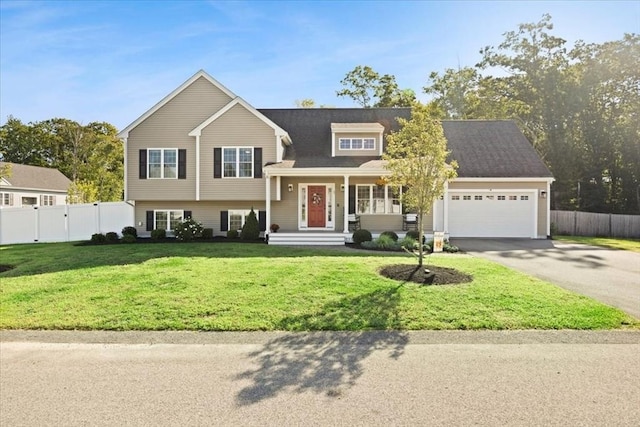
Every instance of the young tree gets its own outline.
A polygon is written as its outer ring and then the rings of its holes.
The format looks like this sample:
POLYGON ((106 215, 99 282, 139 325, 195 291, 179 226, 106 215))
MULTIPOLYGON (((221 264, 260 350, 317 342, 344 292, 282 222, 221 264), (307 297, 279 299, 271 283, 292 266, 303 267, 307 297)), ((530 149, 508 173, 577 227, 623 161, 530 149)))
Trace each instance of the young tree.
MULTIPOLYGON (((449 153, 441 122, 434 117, 430 107, 415 103, 410 119, 397 118, 402 129, 387 136, 387 149, 382 159, 387 160, 386 167, 392 174, 388 179, 391 184, 405 187, 401 199, 403 204, 417 213, 418 219, 419 242, 423 241, 424 232, 423 227, 424 216, 430 212, 435 200, 443 194, 445 183, 456 176, 457 163, 454 161, 447 163, 449 153)), ((423 245, 419 244, 418 264, 422 267, 424 256, 423 245)))

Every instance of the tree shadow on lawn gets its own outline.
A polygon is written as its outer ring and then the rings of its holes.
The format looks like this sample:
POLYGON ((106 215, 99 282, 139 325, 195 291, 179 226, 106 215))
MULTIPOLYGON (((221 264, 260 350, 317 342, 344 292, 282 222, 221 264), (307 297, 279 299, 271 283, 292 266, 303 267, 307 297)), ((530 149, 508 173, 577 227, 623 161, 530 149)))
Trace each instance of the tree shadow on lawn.
POLYGON ((258 367, 239 374, 236 380, 250 380, 251 384, 240 391, 236 398, 238 405, 247 406, 274 397, 280 392, 291 391, 302 393, 309 391, 335 398, 340 397, 345 388, 353 386, 364 371, 363 363, 373 352, 386 351, 391 359, 398 359, 403 353, 409 337, 405 332, 390 330, 399 327, 397 307, 399 302, 398 287, 379 290, 360 296, 344 298, 326 305, 315 315, 290 316, 280 321, 279 329, 290 330, 372 330, 367 332, 323 332, 293 333, 271 340, 260 350, 249 354, 258 367))

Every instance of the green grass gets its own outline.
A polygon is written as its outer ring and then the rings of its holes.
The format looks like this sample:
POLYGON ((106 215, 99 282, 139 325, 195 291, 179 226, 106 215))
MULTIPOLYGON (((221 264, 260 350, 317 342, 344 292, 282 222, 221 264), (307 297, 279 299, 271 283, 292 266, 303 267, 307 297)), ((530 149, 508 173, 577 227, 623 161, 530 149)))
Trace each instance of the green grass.
POLYGON ((415 263, 412 257, 383 253, 370 254, 358 251, 317 250, 249 244, 203 243, 172 244, 168 243, 100 246, 74 246, 68 243, 0 246, 0 263, 15 265, 14 269, 0 274, 0 328, 51 329, 162 330, 296 330, 447 329, 585 329, 640 328, 640 322, 618 310, 491 262, 461 254, 431 256, 430 263, 455 268, 474 275, 473 283, 450 286, 421 286, 383 278, 377 272, 382 266, 393 263, 415 263))
POLYGON ((554 236, 553 239, 562 241, 573 242, 589 245, 597 246, 615 249, 626 250, 640 253, 640 239, 609 238, 601 237, 571 236, 554 236))

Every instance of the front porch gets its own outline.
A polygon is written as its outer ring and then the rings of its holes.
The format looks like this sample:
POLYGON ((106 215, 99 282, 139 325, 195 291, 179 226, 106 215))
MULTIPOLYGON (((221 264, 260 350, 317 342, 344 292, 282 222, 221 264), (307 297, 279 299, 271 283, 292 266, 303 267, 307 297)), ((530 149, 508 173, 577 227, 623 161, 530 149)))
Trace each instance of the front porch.
MULTIPOLYGON (((346 233, 327 231, 300 231, 296 232, 286 232, 268 233, 268 245, 306 246, 308 245, 317 246, 342 246, 347 243, 352 243, 352 238, 353 232, 346 233)), ((401 240, 406 236, 407 231, 394 231, 401 240)), ((425 231, 425 236, 426 240, 433 239, 433 231, 425 231)), ((386 230, 380 231, 370 231, 374 239, 380 236, 380 234, 386 230)), ((448 235, 445 235, 445 239, 448 239, 448 235)))

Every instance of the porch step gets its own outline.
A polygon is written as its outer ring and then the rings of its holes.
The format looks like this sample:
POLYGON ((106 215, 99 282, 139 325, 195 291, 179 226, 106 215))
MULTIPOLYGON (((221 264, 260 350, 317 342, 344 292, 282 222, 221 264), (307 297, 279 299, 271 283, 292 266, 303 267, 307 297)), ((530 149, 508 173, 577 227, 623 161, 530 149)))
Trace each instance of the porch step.
POLYGON ((323 233, 303 232, 296 233, 273 233, 269 234, 268 245, 313 245, 336 246, 341 246, 345 244, 345 235, 341 233, 321 232, 323 233))

